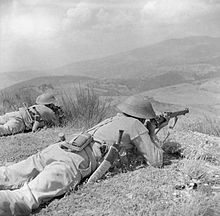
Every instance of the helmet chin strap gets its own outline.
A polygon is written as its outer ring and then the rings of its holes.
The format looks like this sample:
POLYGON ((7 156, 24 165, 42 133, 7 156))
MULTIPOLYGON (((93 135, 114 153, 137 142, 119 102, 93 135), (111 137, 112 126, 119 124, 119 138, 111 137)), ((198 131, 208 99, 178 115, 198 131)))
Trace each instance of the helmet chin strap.
POLYGON ((142 123, 144 124, 145 123, 145 119, 144 118, 140 118, 127 114, 123 112, 124 115, 128 117, 131 117, 137 119, 142 123))

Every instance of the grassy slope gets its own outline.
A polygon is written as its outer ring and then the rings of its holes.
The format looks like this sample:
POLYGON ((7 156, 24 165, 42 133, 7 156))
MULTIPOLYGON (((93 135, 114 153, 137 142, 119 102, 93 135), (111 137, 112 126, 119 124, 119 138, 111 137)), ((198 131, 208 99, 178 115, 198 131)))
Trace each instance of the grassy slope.
MULTIPOLYGON (((168 143, 173 142, 181 144, 186 148, 190 142, 190 147, 200 149, 202 143, 209 140, 209 144, 213 144, 218 151, 215 155, 217 162, 216 164, 201 160, 194 160, 192 157, 187 159, 177 159, 167 155, 165 160, 167 165, 162 169, 158 169, 151 167, 143 167, 135 170, 117 174, 112 177, 109 175, 106 179, 99 182, 92 186, 88 186, 84 185, 75 192, 71 192, 61 199, 56 199, 47 206, 33 214, 38 216, 49 215, 75 215, 79 216, 88 215, 171 215, 218 215, 220 212, 219 200, 220 196, 213 196, 211 186, 220 184, 220 173, 219 168, 220 156, 219 137, 217 141, 206 135, 189 132, 179 132, 175 131, 168 143), (194 182, 198 183, 198 187, 195 191, 188 188, 182 190, 176 190, 174 186, 183 184, 185 185, 194 182), (173 163, 169 164, 170 160, 173 163)), ((210 147, 208 152, 212 150, 210 147)), ((191 154, 187 153, 188 157, 191 154)))
POLYGON ((178 107, 189 107, 191 113, 196 114, 203 114, 205 113, 209 115, 219 116, 220 114, 219 108, 220 100, 220 87, 219 89, 220 83, 220 78, 211 79, 203 80, 199 82, 186 83, 155 89, 141 93, 141 94, 146 95, 153 98, 155 101, 159 101, 161 103, 169 103, 178 107))
MULTIPOLYGON (((177 159, 166 155, 166 166, 162 169, 158 169, 150 167, 140 167, 134 170, 123 173, 119 173, 113 176, 109 176, 104 180, 92 186, 87 187, 84 185, 75 192, 69 192, 66 196, 59 199, 55 199, 46 206, 41 206, 33 215, 41 216, 58 215, 159 215, 214 215, 212 210, 217 208, 219 196, 214 197, 211 191, 211 186, 220 184, 220 175, 219 171, 220 159, 219 138, 217 141, 206 135, 184 131, 185 132, 175 131, 172 135, 168 143, 174 142, 179 144, 184 147, 190 146, 190 149, 197 150, 198 155, 203 155, 210 152, 215 158, 207 169, 205 160, 194 160, 192 152, 184 151, 188 159, 177 159), (191 178, 200 183, 198 189, 194 190, 187 189, 183 190, 176 190, 175 185, 193 182, 191 178), (208 144, 206 151, 200 150, 205 146, 202 144, 208 144), (199 180, 200 173, 204 174, 199 180)), ((19 161, 38 151, 57 140, 57 136, 59 132, 65 131, 67 137, 76 132, 73 128, 68 127, 66 128, 55 128, 41 131, 35 134, 30 133, 4 137, 0 138, 0 146, 2 151, 0 153, 1 163, 19 161)))
POLYGON ((58 140, 58 134, 65 131, 65 133, 67 137, 76 132, 78 132, 77 131, 69 127, 65 127, 67 128, 53 128, 43 129, 40 131, 36 133, 23 133, 17 134, 13 136, 0 137, 0 164, 3 164, 9 162, 16 162, 26 158, 31 155, 39 151, 58 140))

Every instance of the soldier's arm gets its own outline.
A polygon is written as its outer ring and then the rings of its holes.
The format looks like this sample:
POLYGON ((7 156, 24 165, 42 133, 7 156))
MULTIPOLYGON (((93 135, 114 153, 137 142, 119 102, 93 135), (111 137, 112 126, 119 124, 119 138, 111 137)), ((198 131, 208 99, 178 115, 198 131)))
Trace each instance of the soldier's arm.
POLYGON ((160 146, 160 141, 157 136, 156 134, 157 134, 156 130, 157 128, 156 123, 153 122, 155 121, 149 121, 146 123, 146 127, 148 131, 148 133, 152 142, 159 148, 160 148, 161 144, 160 146))
POLYGON ((32 132, 36 132, 37 131, 41 128, 45 126, 44 121, 41 120, 43 119, 39 118, 41 117, 35 116, 35 118, 32 128, 32 132))
POLYGON ((136 122, 135 126, 134 124, 131 140, 132 142, 136 147, 137 149, 144 158, 146 159, 147 163, 153 166, 157 167, 161 167, 163 163, 163 151, 161 147, 153 142, 146 127, 140 122, 136 122))

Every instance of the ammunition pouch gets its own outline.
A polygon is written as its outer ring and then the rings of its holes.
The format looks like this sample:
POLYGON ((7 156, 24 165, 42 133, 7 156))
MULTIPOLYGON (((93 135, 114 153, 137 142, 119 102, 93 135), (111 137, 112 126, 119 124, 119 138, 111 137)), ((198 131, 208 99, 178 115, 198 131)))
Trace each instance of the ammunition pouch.
POLYGON ((62 142, 61 144, 61 148, 67 151, 74 152, 79 152, 81 151, 92 142, 94 141, 92 135, 86 132, 84 133, 82 133, 78 135, 70 141, 68 142, 62 142))

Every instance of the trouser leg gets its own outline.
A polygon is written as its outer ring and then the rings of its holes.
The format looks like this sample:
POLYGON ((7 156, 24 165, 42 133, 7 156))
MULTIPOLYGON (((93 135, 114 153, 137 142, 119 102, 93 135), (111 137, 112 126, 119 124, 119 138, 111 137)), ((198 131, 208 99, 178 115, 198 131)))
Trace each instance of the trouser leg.
POLYGON ((24 123, 20 117, 14 117, 16 118, 12 118, 4 124, 2 125, 0 125, 0 136, 15 134, 21 132, 25 130, 25 125, 24 123))
POLYGON ((2 125, 9 121, 11 118, 21 117, 20 113, 17 111, 13 111, 15 112, 10 112, 0 116, 0 125, 2 125))
MULTIPOLYGON (((50 200, 55 197, 64 194, 71 187, 75 187, 81 180, 81 175, 79 171, 72 165, 71 166, 61 161, 57 161, 50 164, 31 181, 19 189, 12 191, 0 191, 0 208, 0 212, 12 212, 18 211, 22 212, 22 215, 27 215, 25 213, 37 208, 40 204, 46 201, 50 200)), ((5 214, 1 213, 0 216, 2 216, 5 214)), ((17 212, 15 215, 19 215, 17 212)))
POLYGON ((43 161, 42 160, 40 153, 35 154, 29 157, 25 160, 19 162, 8 166, 4 166, 0 167, 0 189, 8 188, 13 187, 11 186, 17 187, 21 185, 25 182, 27 182, 36 177, 43 169, 45 165, 43 161))
POLYGON ((9 125, 3 124, 5 125, 0 125, 0 136, 8 135, 12 134, 12 133, 9 127, 7 126, 9 125))
POLYGON ((6 122, 4 116, 0 116, 0 125, 4 125, 6 122))
POLYGON ((28 185, 34 197, 35 197, 36 203, 35 203, 29 206, 33 209, 35 208, 46 201, 50 200, 55 197, 62 195, 66 192, 71 188, 74 188, 80 183, 81 179, 81 173, 75 168, 74 164, 69 165, 64 162, 60 161, 56 161, 45 167, 45 168, 36 178, 31 181, 28 185))

